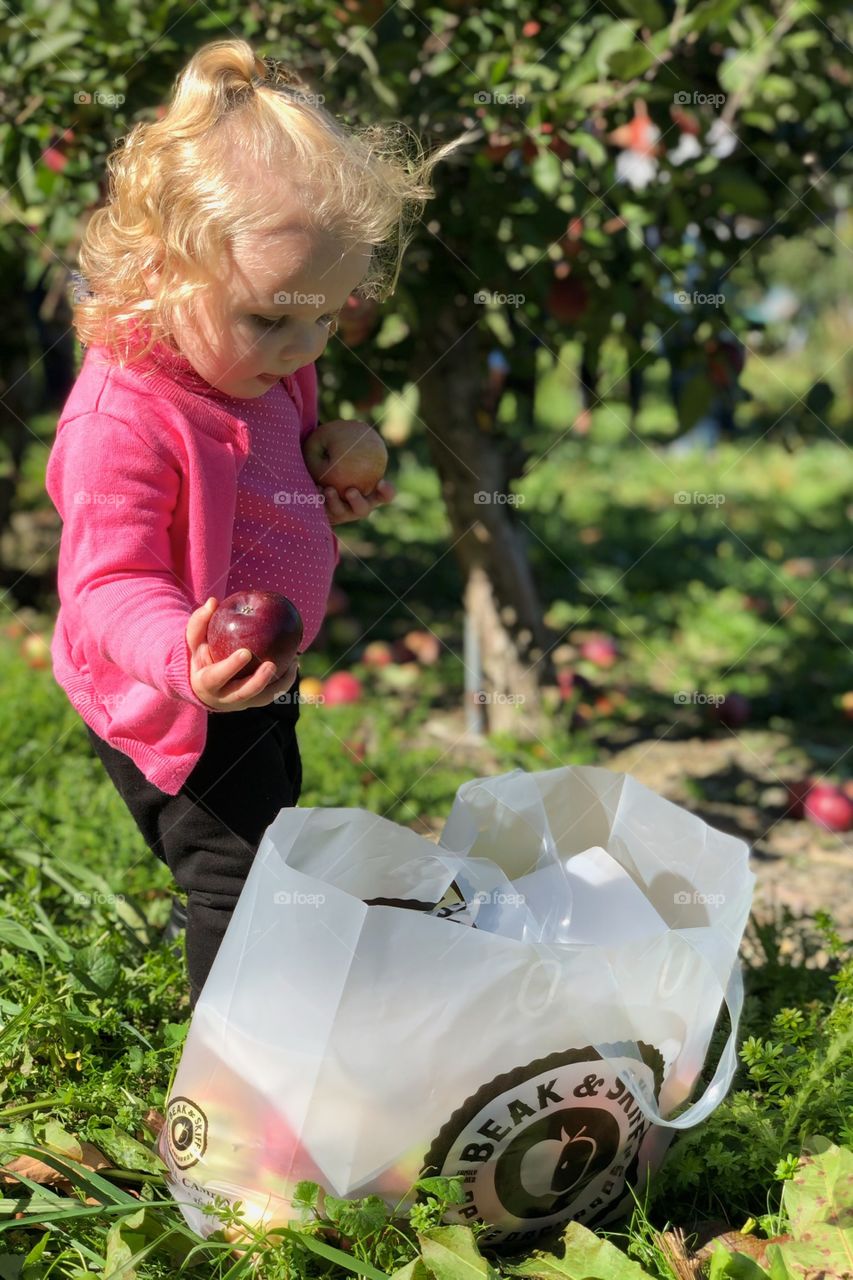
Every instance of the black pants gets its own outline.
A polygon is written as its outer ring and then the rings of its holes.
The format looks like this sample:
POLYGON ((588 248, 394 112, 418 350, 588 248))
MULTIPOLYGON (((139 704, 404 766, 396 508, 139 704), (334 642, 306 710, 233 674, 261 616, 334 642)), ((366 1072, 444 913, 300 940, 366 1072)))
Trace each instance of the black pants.
POLYGON ((263 834, 281 808, 295 806, 301 790, 302 770, 296 730, 299 715, 298 678, 284 703, 209 716, 205 749, 177 796, 170 796, 148 781, 130 757, 110 746, 86 725, 92 746, 129 810, 150 850, 169 867, 178 886, 187 892, 186 956, 190 983, 190 1005, 194 1008, 216 955, 263 834))

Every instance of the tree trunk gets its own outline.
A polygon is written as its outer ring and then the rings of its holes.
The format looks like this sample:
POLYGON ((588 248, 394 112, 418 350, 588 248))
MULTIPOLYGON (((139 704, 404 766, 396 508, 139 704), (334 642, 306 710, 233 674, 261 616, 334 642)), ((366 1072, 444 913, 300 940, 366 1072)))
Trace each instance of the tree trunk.
POLYGON ((525 547, 524 532, 513 502, 506 502, 508 478, 520 472, 518 443, 500 439, 495 429, 496 403, 483 407, 486 359, 473 307, 458 308, 451 299, 417 336, 414 369, 421 397, 419 416, 426 425, 433 463, 438 471, 452 529, 453 544, 465 581, 464 602, 468 623, 478 642, 482 688, 474 694, 490 731, 508 730, 522 739, 541 735, 547 730, 539 688, 555 681, 549 650, 549 634, 525 547))

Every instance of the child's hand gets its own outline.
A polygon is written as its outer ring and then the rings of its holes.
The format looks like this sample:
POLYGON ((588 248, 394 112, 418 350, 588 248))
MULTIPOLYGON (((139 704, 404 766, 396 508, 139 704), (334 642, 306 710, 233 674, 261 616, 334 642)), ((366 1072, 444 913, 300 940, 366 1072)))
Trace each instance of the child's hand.
POLYGON ((190 683, 197 697, 214 711, 225 712, 270 705, 277 697, 291 688, 299 672, 298 659, 294 659, 280 679, 275 679, 275 664, 270 661, 263 662, 258 670, 250 676, 239 678, 239 673, 249 660, 248 651, 240 650, 219 662, 212 661, 206 637, 209 620, 218 605, 216 598, 211 597, 204 605, 191 614, 187 628, 186 637, 191 656, 190 683))
POLYGON ((332 525, 348 522, 368 516, 377 506, 391 502, 396 495, 396 489, 391 483, 383 479, 379 481, 375 490, 370 495, 363 495, 355 486, 345 490, 345 498, 341 497, 336 489, 330 486, 323 486, 327 516, 332 525))

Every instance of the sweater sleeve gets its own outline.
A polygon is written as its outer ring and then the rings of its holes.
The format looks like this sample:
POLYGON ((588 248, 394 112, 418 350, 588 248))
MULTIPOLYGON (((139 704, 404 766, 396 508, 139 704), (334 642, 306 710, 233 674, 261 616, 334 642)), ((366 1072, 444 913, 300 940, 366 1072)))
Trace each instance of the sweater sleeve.
POLYGON ((189 617, 195 608, 171 563, 169 529, 182 481, 177 466, 159 456, 131 426, 102 413, 90 413, 62 423, 48 460, 45 487, 63 522, 58 583, 62 600, 73 600, 100 655, 120 667, 128 675, 170 697, 184 699, 205 710, 211 710, 195 695, 189 680, 190 656, 185 634, 189 617))

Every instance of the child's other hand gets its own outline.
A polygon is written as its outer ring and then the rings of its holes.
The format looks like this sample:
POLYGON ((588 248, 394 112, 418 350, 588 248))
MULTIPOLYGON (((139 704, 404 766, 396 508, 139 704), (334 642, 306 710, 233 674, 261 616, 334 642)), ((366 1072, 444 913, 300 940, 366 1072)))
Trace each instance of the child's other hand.
POLYGON ((391 483, 383 479, 377 485, 376 489, 369 495, 363 495, 355 486, 345 490, 345 498, 341 497, 336 489, 330 486, 324 486, 325 505, 330 524, 335 525, 366 517, 378 506, 392 501, 396 495, 396 489, 391 483))
POLYGON ((191 656, 190 683, 197 697, 212 710, 222 712, 234 711, 269 705, 280 695, 291 688, 299 672, 298 659, 294 660, 279 679, 275 679, 275 664, 269 661, 263 663, 255 673, 241 678, 239 673, 249 660, 245 650, 240 650, 219 662, 213 662, 206 639, 208 623, 219 602, 212 596, 203 606, 193 612, 188 622, 186 637, 191 656))

